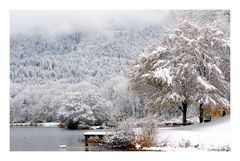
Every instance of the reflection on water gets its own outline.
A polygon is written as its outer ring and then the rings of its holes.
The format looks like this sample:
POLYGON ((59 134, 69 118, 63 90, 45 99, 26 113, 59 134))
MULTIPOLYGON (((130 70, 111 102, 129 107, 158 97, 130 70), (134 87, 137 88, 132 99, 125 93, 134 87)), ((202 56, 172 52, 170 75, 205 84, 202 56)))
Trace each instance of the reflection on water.
MULTIPOLYGON (((104 151, 108 150, 104 147, 100 146, 92 146, 90 143, 88 147, 85 147, 85 143, 81 140, 85 138, 84 137, 83 133, 89 130, 70 130, 58 128, 35 128, 21 127, 17 128, 13 127, 11 128, 10 129, 10 150, 13 151, 89 151, 104 151), (66 145, 66 148, 59 148, 60 145, 66 145)), ((106 131, 104 130, 93 130, 96 131, 106 131)))

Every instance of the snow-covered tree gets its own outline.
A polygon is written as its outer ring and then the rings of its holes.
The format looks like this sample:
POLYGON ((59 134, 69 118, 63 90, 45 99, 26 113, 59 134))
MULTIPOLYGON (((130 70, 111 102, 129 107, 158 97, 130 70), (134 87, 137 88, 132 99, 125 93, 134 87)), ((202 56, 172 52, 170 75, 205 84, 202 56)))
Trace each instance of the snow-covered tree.
POLYGON ((93 91, 84 91, 86 92, 76 93, 67 93, 63 95, 62 100, 61 106, 58 111, 58 113, 59 117, 63 116, 69 119, 72 119, 78 122, 83 123, 90 125, 100 125, 105 122, 109 120, 109 114, 112 105, 111 102, 106 100, 102 98, 101 97, 100 95, 93 91))
POLYGON ((193 108, 202 104, 215 106, 217 105, 223 108, 229 108, 230 94, 230 84, 227 73, 229 73, 230 49, 229 37, 220 30, 210 25, 200 26, 190 21, 184 21, 178 25, 171 33, 164 35, 158 44, 147 52, 140 55, 138 59, 134 62, 130 73, 131 89, 147 93, 149 96, 149 101, 147 105, 151 108, 157 107, 161 109, 161 111, 168 110, 172 108, 179 108, 183 115, 183 124, 186 125, 187 121, 187 111, 189 107, 193 108), (223 65, 229 67, 224 69, 220 67, 223 65), (227 59, 227 63, 221 58, 227 59))
POLYGON ((49 82, 49 84, 37 85, 30 85, 26 86, 17 84, 11 84, 11 89, 10 93, 11 97, 10 100, 10 117, 11 122, 44 122, 52 120, 53 121, 60 121, 58 116, 63 115, 67 120, 69 116, 70 117, 77 120, 78 118, 83 117, 81 118, 87 117, 86 114, 92 112, 94 117, 88 117, 88 122, 95 122, 91 119, 103 121, 109 116, 103 113, 108 113, 108 109, 111 105, 111 102, 101 97, 97 89, 94 85, 84 82, 73 84, 69 84, 57 82, 49 82), (85 111, 82 112, 76 111, 78 109, 85 111), (97 102, 94 105, 93 101, 97 102), (87 108, 84 110, 83 106, 87 108), (93 103, 87 103, 91 101, 93 103))
POLYGON ((111 101, 113 105, 113 109, 111 111, 111 115, 112 119, 120 120, 125 119, 131 117, 139 118, 144 117, 145 112, 144 114, 145 107, 144 109, 145 101, 145 97, 140 95, 135 95, 130 92, 128 88, 128 83, 129 85, 128 79, 124 76, 118 76, 116 77, 111 79, 105 82, 102 89, 102 94, 107 100, 111 101))

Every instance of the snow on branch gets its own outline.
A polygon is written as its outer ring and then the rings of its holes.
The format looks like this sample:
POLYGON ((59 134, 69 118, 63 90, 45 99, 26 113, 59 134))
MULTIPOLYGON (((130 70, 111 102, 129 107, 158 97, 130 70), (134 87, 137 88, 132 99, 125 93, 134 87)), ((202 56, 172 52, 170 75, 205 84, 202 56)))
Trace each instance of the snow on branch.
POLYGON ((198 81, 205 89, 210 90, 214 90, 217 88, 215 87, 214 86, 210 84, 202 78, 201 78, 199 75, 197 79, 198 81))
POLYGON ((170 73, 170 69, 166 68, 162 69, 157 69, 154 73, 154 77, 155 77, 162 80, 162 81, 167 83, 169 85, 173 84, 172 83, 172 77, 170 73))

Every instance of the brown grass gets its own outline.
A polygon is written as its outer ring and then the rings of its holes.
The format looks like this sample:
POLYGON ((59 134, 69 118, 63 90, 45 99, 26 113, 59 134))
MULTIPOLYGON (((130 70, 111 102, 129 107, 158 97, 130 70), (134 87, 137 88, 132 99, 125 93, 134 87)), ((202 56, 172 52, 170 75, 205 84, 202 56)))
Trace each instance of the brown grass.
POLYGON ((223 108, 219 106, 215 106, 205 105, 203 109, 204 109, 203 112, 204 118, 212 117, 210 118, 214 119, 222 117, 224 112, 225 112, 226 115, 229 115, 230 113, 230 108, 223 108))
POLYGON ((67 128, 67 124, 65 123, 61 123, 57 126, 60 128, 67 128))
POLYGON ((184 139, 180 142, 179 143, 179 147, 183 148, 187 148, 192 146, 191 142, 188 140, 184 140, 184 139))
POLYGON ((130 150, 142 150, 143 148, 147 148, 155 145, 156 133, 156 129, 154 128, 150 128, 152 129, 149 129, 145 131, 140 135, 133 135, 132 138, 131 143, 129 149, 130 150))

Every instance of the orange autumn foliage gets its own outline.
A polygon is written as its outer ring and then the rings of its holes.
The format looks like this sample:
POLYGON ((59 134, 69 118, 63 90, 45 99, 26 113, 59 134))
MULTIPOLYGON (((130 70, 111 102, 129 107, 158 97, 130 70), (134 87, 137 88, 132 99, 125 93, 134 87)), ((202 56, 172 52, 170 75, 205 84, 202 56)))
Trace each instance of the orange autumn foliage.
POLYGON ((207 118, 212 117, 210 118, 215 119, 223 116, 225 112, 225 115, 229 115, 230 113, 230 108, 223 108, 217 105, 215 106, 205 105, 203 108, 203 114, 204 118, 207 118))

